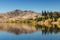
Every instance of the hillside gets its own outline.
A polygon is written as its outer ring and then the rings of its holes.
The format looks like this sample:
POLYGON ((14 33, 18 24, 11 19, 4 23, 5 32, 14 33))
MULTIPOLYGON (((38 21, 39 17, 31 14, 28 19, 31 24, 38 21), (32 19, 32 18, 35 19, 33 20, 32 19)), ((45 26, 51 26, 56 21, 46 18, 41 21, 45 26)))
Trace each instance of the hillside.
POLYGON ((0 22, 5 22, 9 20, 22 20, 29 19, 33 18, 33 19, 37 17, 35 16, 39 16, 40 18, 41 14, 41 13, 34 12, 30 10, 29 11, 25 10, 26 11, 18 10, 12 10, 14 11, 10 11, 5 13, 0 13, 0 22))

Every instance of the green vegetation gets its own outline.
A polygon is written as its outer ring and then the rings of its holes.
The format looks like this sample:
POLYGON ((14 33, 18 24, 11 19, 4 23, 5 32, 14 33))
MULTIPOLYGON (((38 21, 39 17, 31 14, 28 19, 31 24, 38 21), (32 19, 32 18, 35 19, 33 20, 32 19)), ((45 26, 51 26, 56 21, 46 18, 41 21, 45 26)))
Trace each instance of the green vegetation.
POLYGON ((36 16, 35 21, 40 22, 38 21, 42 21, 42 17, 37 17, 36 16))
POLYGON ((51 22, 56 22, 60 23, 60 14, 57 12, 51 12, 45 11, 43 12, 42 10, 42 16, 39 17, 38 15, 34 17, 37 17, 34 19, 30 18, 32 19, 20 20, 8 20, 7 23, 34 23, 32 24, 36 23, 35 24, 41 21, 42 21, 47 24, 47 25, 53 23, 51 22))

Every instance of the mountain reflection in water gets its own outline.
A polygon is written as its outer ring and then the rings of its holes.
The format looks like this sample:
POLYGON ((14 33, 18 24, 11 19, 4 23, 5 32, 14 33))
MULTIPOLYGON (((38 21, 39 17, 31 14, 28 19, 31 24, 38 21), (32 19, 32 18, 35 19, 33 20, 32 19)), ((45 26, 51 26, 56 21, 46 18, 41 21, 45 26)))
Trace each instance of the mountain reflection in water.
POLYGON ((17 34, 26 33, 31 33, 36 31, 35 27, 31 27, 33 26, 30 24, 26 24, 14 23, 1 23, 0 26, 0 31, 5 31, 17 34))
POLYGON ((60 32, 60 28, 58 27, 56 26, 58 25, 51 25, 51 27, 48 27, 44 25, 40 25, 38 24, 34 25, 30 24, 18 23, 0 23, 0 31, 5 31, 16 34, 28 33, 32 33, 38 31, 42 31, 42 34, 46 34, 49 33, 47 34, 52 33, 50 34, 55 33, 56 33, 60 32))

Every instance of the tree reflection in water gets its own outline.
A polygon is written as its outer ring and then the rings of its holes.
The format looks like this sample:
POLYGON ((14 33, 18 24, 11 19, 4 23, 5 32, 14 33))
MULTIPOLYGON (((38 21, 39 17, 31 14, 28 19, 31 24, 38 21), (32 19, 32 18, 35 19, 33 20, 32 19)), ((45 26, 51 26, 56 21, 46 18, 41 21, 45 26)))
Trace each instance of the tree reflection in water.
POLYGON ((58 25, 51 25, 51 27, 48 27, 44 25, 40 25, 38 24, 35 26, 38 31, 40 29, 42 32, 42 34, 47 34, 51 33, 49 34, 55 33, 55 34, 59 32, 60 32, 60 28, 58 27, 56 26, 58 25))

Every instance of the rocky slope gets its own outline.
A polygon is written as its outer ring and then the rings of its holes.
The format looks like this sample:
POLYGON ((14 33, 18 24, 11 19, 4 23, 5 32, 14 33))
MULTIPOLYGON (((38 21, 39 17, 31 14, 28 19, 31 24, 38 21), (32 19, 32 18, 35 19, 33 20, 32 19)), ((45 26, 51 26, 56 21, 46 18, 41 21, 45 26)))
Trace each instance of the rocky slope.
POLYGON ((40 17, 41 15, 41 13, 34 12, 30 10, 29 11, 25 10, 26 11, 17 10, 13 10, 15 11, 12 11, 4 13, 0 13, 0 22, 4 22, 8 20, 23 20, 27 19, 36 18, 36 16, 40 17))

